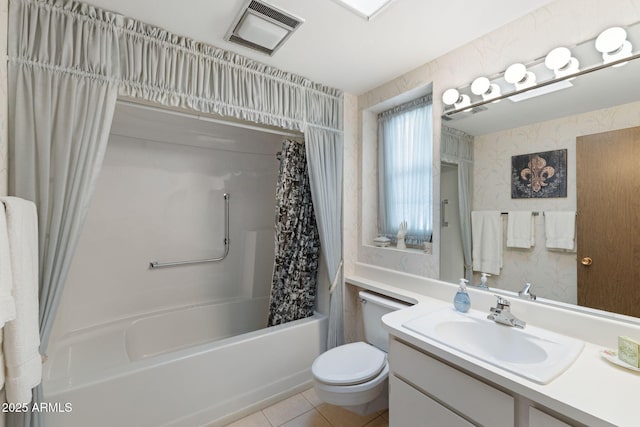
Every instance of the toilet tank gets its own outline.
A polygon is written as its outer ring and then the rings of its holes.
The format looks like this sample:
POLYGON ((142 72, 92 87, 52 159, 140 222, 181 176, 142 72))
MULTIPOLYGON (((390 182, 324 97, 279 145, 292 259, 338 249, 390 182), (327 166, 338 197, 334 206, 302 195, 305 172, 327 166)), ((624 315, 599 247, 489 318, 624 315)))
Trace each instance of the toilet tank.
POLYGON ((365 341, 388 353, 388 334, 383 328, 381 319, 383 315, 410 306, 411 304, 398 301, 365 291, 360 291, 359 294, 361 304, 364 329, 365 341))

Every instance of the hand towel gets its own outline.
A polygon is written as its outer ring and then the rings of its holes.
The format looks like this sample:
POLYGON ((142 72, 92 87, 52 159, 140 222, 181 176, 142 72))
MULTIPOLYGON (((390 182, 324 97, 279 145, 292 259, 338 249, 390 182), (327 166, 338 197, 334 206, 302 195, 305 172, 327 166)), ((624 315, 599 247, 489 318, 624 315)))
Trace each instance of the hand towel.
POLYGON ((36 207, 32 202, 13 197, 1 197, 0 201, 4 206, 6 215, 13 283, 16 312, 16 318, 5 324, 3 346, 5 369, 5 387, 7 401, 11 403, 26 403, 31 401, 32 395, 31 389, 41 383, 42 365, 39 349, 40 342, 38 321, 38 240, 36 207))
POLYGON ((11 269, 11 263, 9 245, 9 240, 4 205, 0 203, 0 390, 4 387, 5 380, 4 363, 4 356, 2 352, 2 348, 3 328, 6 322, 14 320, 16 315, 15 308, 15 301, 13 295, 13 279, 11 269))
MULTIPOLYGON (((0 330, 6 322, 15 319, 15 302, 13 296, 13 279, 11 269, 11 264, 9 246, 9 240, 6 220, 6 216, 3 205, 0 205, 0 216, 0 330)), ((0 379, 4 373, 0 371, 0 379)), ((0 380, 0 389, 3 383, 0 380)))
POLYGON ((534 219, 531 211, 508 211, 507 226, 507 246, 517 248, 532 248, 535 244, 534 219))
POLYGON ((552 249, 558 249, 573 250, 575 246, 575 211, 545 211, 545 225, 546 247, 552 249))
POLYGON ((502 266, 502 250, 503 238, 501 218, 501 213, 498 211, 472 211, 472 248, 473 270, 498 275, 502 266))

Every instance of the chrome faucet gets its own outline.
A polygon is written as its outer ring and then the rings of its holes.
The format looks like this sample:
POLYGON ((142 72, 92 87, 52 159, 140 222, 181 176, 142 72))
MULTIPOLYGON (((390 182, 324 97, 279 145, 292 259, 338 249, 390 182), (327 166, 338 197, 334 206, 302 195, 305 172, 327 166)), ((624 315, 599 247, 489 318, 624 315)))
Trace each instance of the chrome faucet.
POLYGON ((533 300, 536 300, 536 295, 532 293, 531 292, 531 287, 532 287, 531 283, 527 282, 522 289, 518 292, 518 296, 522 298, 533 300))
POLYGON ((518 319, 511 313, 510 308, 510 303, 508 300, 496 295, 497 299, 496 307, 491 307, 491 312, 487 317, 487 319, 492 320, 498 323, 505 325, 522 329, 524 329, 526 322, 518 319))

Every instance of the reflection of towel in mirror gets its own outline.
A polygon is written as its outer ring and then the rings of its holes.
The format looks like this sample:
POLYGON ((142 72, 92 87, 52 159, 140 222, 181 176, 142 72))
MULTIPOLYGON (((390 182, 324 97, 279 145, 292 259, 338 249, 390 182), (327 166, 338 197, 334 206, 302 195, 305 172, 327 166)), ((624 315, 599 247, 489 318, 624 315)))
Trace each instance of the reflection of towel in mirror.
POLYGON ((502 256, 503 251, 502 244, 503 244, 502 231, 501 215, 500 211, 472 211, 472 248, 473 270, 499 275, 503 263, 502 256))
POLYGON ((545 225, 546 247, 550 249, 557 249, 574 250, 575 244, 575 211, 545 211, 545 225))
POLYGON ((16 315, 15 319, 6 323, 3 329, 4 339, 3 343, 6 399, 10 403, 22 403, 31 402, 33 388, 41 382, 42 364, 39 348, 40 342, 38 321, 38 241, 36 207, 32 202, 13 197, 1 197, 0 206, 5 209, 9 244, 9 252, 13 281, 13 294, 15 301, 16 315))
POLYGON ((517 248, 532 248, 535 244, 534 219, 531 211, 508 211, 507 226, 507 246, 517 248))

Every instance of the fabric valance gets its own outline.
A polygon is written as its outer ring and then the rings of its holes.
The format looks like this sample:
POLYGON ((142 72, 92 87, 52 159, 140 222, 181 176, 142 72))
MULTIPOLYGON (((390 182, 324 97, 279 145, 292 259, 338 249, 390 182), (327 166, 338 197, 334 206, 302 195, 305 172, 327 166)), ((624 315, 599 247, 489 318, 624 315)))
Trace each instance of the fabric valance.
POLYGON ((473 162, 473 145, 474 137, 462 131, 452 128, 443 125, 441 133, 441 160, 444 161, 457 163, 457 162, 462 161, 473 162))
POLYGON ((76 74, 95 79, 116 82, 122 95, 170 106, 181 107, 304 132, 307 126, 333 131, 342 131, 342 91, 312 82, 308 79, 261 63, 231 52, 175 34, 154 26, 80 2, 60 0, 10 0, 10 33, 18 37, 9 37, 9 61, 29 67, 42 67, 58 73, 76 74))

